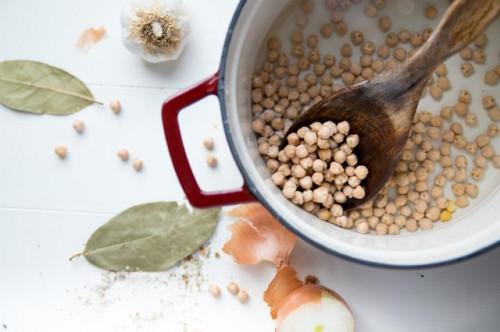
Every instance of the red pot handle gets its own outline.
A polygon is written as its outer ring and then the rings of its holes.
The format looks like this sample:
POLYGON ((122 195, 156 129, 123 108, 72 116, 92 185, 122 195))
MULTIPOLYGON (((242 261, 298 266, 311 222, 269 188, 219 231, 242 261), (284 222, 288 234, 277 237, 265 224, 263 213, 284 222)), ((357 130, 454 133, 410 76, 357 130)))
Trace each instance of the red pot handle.
POLYGON ((216 192, 205 192, 199 187, 188 161, 181 135, 178 120, 178 115, 182 109, 210 95, 217 95, 217 91, 219 74, 215 74, 189 88, 186 89, 176 94, 164 102, 162 109, 162 119, 166 141, 175 171, 182 187, 191 205, 202 208, 207 207, 234 204, 256 200, 245 185, 241 188, 233 190, 216 192))

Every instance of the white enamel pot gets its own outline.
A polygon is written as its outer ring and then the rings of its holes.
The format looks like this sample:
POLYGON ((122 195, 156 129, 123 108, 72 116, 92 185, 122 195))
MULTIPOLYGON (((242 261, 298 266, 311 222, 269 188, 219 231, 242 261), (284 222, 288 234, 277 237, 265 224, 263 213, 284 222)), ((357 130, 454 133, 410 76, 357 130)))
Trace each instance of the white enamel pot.
MULTIPOLYGON (((263 42, 269 29, 283 10, 292 1, 288 0, 247 0, 239 3, 228 31, 219 70, 216 74, 164 102, 162 114, 166 140, 175 169, 187 197, 193 206, 202 207, 233 204, 258 200, 281 222, 301 238, 327 252, 359 262, 379 266, 403 268, 433 266, 457 261, 472 257, 498 245, 500 237, 500 195, 498 191, 500 180, 500 172, 495 171, 481 187, 481 195, 469 207, 458 212, 451 222, 438 224, 431 231, 422 231, 411 234, 404 231, 398 236, 364 235, 326 223, 297 207, 282 196, 281 192, 270 182, 269 173, 257 150, 257 143, 251 127, 250 81, 258 60, 259 47, 263 42), (245 186, 229 192, 206 193, 201 190, 191 170, 183 145, 178 123, 178 113, 185 107, 209 95, 217 95, 220 101, 225 133, 234 158, 244 178, 245 186)), ((494 29, 500 27, 496 21, 494 29)))

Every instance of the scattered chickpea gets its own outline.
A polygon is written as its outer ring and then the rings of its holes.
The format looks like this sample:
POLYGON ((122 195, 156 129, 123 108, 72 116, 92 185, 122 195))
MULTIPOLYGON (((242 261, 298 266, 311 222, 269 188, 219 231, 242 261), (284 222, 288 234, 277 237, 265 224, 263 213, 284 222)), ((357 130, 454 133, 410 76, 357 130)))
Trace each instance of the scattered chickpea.
POLYGON ((73 127, 75 131, 79 134, 82 134, 85 130, 85 123, 83 121, 79 120, 75 120, 73 123, 73 127))
POLYGON ((144 165, 142 160, 138 159, 134 159, 132 165, 134 169, 138 172, 140 172, 143 168, 144 165))
POLYGON ((213 284, 209 286, 209 293, 215 298, 219 298, 221 294, 221 291, 219 286, 213 284))
POLYGON ((129 151, 126 149, 120 149, 119 151, 118 149, 117 156, 123 161, 128 161, 129 157, 129 151))
POLYGON ((68 148, 65 146, 56 146, 54 150, 55 154, 61 159, 65 159, 67 157, 68 153, 68 148))
POLYGON ((203 142, 204 147, 208 150, 213 150, 214 146, 214 142, 213 138, 209 137, 208 137, 204 139, 203 142))
POLYGON ((121 104, 119 100, 114 100, 110 102, 110 109, 116 114, 120 113, 122 108, 121 104))
POLYGON ((237 298, 239 302, 243 304, 248 302, 249 298, 249 296, 247 292, 243 290, 239 290, 237 294, 237 298))
POLYGON ((232 295, 236 295, 238 294, 240 290, 239 286, 235 283, 234 282, 230 282, 227 286, 227 288, 228 292, 232 295))

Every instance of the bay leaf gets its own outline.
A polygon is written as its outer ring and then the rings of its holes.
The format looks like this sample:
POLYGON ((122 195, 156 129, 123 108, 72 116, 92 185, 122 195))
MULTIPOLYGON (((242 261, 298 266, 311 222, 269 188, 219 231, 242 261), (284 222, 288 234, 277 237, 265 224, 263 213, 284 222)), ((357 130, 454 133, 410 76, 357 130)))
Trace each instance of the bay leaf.
POLYGON ((0 103, 13 110, 38 114, 63 115, 73 114, 94 103, 99 103, 94 98, 91 92, 83 82, 69 73, 59 68, 44 63, 25 60, 12 60, 0 62, 0 103))
POLYGON ((180 205, 175 202, 158 202, 134 206, 118 214, 94 232, 86 243, 85 251, 82 253, 87 260, 96 266, 111 271, 161 271, 167 269, 196 251, 212 234, 219 219, 220 209, 194 209, 191 213, 185 205, 180 205))

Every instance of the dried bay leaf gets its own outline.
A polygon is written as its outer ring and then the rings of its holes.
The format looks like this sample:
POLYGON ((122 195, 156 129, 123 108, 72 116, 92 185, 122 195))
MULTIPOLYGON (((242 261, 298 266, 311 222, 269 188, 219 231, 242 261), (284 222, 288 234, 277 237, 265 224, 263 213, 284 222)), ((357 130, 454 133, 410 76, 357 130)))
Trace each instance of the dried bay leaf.
POLYGON ((94 98, 87 86, 80 80, 64 70, 39 62, 24 60, 13 60, 0 62, 0 103, 14 110, 38 114, 63 115, 73 114, 94 103, 99 103, 94 98))
POLYGON ((219 219, 220 209, 195 209, 191 212, 184 205, 180 205, 175 202, 158 202, 134 206, 122 212, 95 231, 89 239, 83 254, 87 260, 98 267, 111 271, 129 270, 134 271, 162 271, 174 265, 200 248, 203 243, 211 236, 219 219))

